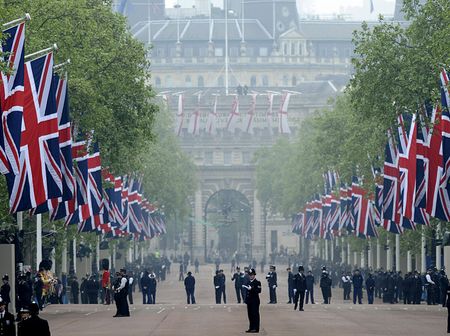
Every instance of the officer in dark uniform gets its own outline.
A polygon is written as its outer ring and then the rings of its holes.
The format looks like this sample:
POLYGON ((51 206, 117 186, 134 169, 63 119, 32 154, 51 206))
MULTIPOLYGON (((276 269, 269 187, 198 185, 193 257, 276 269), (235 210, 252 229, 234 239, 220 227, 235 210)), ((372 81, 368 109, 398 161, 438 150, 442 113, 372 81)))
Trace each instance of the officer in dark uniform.
POLYGON ((361 274, 360 273, 359 269, 356 269, 352 278, 353 288, 353 303, 356 304, 357 299, 359 304, 362 304, 362 294, 363 278, 361 274))
POLYGON ((218 270, 216 270, 215 275, 213 278, 213 282, 215 290, 215 296, 216 304, 220 304, 221 302, 221 283, 220 274, 219 276, 220 271, 218 270))
POLYGON ((369 273, 368 278, 367 278, 365 283, 367 292, 368 300, 368 304, 373 304, 374 300, 375 282, 375 281, 371 273, 369 273))
POLYGON ((236 271, 233 275, 231 280, 234 281, 235 289, 237 300, 238 303, 241 303, 241 292, 243 281, 243 275, 240 271, 240 266, 236 267, 236 271))
POLYGON ((294 277, 294 310, 296 310, 298 305, 299 297, 300 299, 299 311, 303 311, 304 302, 306 287, 306 278, 304 274, 304 268, 301 264, 298 268, 298 272, 294 277))
POLYGON ((5 308, 7 312, 8 311, 8 307, 10 302, 11 302, 10 297, 10 292, 9 277, 7 274, 2 277, 2 279, 3 283, 0 289, 0 295, 2 299, 6 306, 5 308))
POLYGON ((275 270, 275 266, 271 264, 269 273, 266 276, 267 282, 268 280, 269 292, 270 300, 269 304, 273 304, 277 303, 276 293, 277 281, 277 274, 275 270))
POLYGON ((195 304, 195 298, 194 294, 195 290, 195 278, 193 277, 191 272, 189 271, 187 274, 187 276, 184 281, 185 288, 187 296, 187 304, 195 304))
POLYGON ((447 326, 447 333, 450 333, 450 285, 447 286, 446 295, 446 304, 448 313, 447 326))
POLYGON ((258 333, 260 328, 260 316, 259 312, 260 300, 259 295, 261 292, 261 282, 256 279, 256 272, 254 268, 249 270, 249 274, 250 280, 248 285, 242 285, 247 289, 247 293, 246 300, 249 323, 249 329, 245 332, 250 333, 258 333))
POLYGON ((80 289, 78 281, 76 276, 74 276, 72 280, 70 285, 71 289, 72 301, 73 304, 78 304, 79 302, 79 291, 80 289))
POLYGON ((38 335, 41 336, 50 336, 50 331, 49 326, 47 320, 42 319, 38 316, 39 312, 39 307, 36 303, 32 303, 29 308, 30 314, 31 314, 29 318, 21 321, 18 325, 18 336, 38 335))
POLYGON ((225 305, 226 303, 226 277, 224 273, 223 269, 220 269, 219 272, 219 276, 220 292, 220 296, 223 296, 223 301, 225 305))
POLYGON ((444 308, 446 304, 446 294, 447 288, 449 284, 449 281, 446 274, 444 269, 441 269, 440 271, 439 278, 440 298, 440 303, 441 303, 444 308))
POLYGON ((245 286, 241 286, 241 295, 243 299, 243 302, 246 303, 247 293, 247 291, 246 286, 249 285, 250 282, 249 269, 248 267, 244 267, 244 273, 242 279, 242 285, 246 285, 245 286))
POLYGON ((149 292, 148 299, 148 304, 155 304, 156 302, 156 297, 157 281, 154 273, 152 271, 149 276, 149 281, 148 294, 149 292))
POLYGON ((422 281, 419 275, 418 271, 415 271, 412 283, 413 287, 412 293, 413 299, 413 304, 419 304, 421 303, 422 289, 422 281))
POLYGON ((330 304, 331 300, 331 291, 332 281, 328 274, 328 272, 324 269, 321 276, 320 281, 320 286, 321 288, 324 301, 323 303, 326 304, 330 304))
POLYGON ((293 302, 294 298, 294 276, 292 272, 290 267, 287 268, 288 276, 288 295, 289 301, 286 303, 290 304, 293 302))
POLYGON ((311 304, 315 304, 314 299, 314 289, 315 279, 313 273, 312 275, 312 271, 308 271, 308 273, 306 276, 306 291, 307 289, 306 296, 306 304, 308 304, 310 298, 311 304))
POLYGON ((6 302, 1 299, 0 300, 0 336, 15 336, 15 325, 14 316, 6 310, 6 302))
POLYGON ((19 281, 17 287, 17 308, 19 312, 22 308, 28 308, 31 302, 32 292, 32 290, 29 285, 24 275, 23 275, 19 277, 19 281))

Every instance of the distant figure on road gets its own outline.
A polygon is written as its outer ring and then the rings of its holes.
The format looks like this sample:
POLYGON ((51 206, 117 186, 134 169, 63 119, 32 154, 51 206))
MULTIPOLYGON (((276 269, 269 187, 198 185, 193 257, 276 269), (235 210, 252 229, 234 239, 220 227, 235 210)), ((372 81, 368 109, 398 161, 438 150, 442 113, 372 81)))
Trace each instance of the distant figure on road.
POLYGON ((191 272, 190 271, 187 273, 187 277, 184 279, 184 283, 187 296, 187 304, 195 304, 195 298, 194 294, 195 290, 195 278, 193 277, 191 272))
MULTIPOLYGON (((241 303, 241 291, 243 283, 243 279, 244 275, 240 270, 240 266, 236 267, 236 271, 233 275, 232 279, 230 280, 234 281, 235 286, 235 290, 237 299, 237 303, 241 303)), ((243 296, 242 299, 244 300, 243 296)))
POLYGON ((223 270, 221 270, 223 269, 219 270, 220 291, 220 295, 223 296, 223 301, 225 305, 226 303, 226 285, 225 287, 226 282, 226 278, 223 270))
POLYGON ((151 299, 150 298, 150 276, 148 271, 146 270, 145 270, 140 280, 140 284, 142 293, 143 300, 143 304, 150 304, 151 299))
POLYGON ((150 280, 149 291, 149 304, 155 304, 156 302, 156 296, 157 282, 155 274, 152 271, 149 276, 150 280))
POLYGON ((213 282, 215 290, 215 296, 216 304, 220 304, 221 302, 221 285, 220 281, 219 270, 216 270, 215 276, 213 278, 213 282))
POLYGON ((294 276, 292 272, 290 267, 287 268, 288 276, 288 299, 289 299, 287 303, 290 304, 294 301, 294 276))
POLYGON ((49 327, 47 320, 42 319, 38 316, 39 312, 39 306, 35 303, 31 303, 29 310, 31 316, 27 319, 21 321, 18 325, 18 336, 38 335, 41 336, 49 336, 51 335, 49 327))
POLYGON ((270 300, 269 304, 276 304, 277 302, 276 292, 277 284, 277 274, 275 270, 275 266, 271 264, 269 273, 265 276, 268 282, 269 290, 270 300))
POLYGON ((372 274, 370 272, 367 279, 365 283, 367 292, 368 300, 368 304, 373 304, 374 300, 375 282, 375 281, 372 274))
POLYGON ((331 291, 332 281, 327 271, 323 269, 322 274, 320 280, 320 286, 321 288, 324 301, 323 303, 326 304, 330 304, 331 300, 331 291))
POLYGON ((360 273, 359 269, 356 269, 353 276, 352 280, 353 286, 353 303, 356 304, 357 299, 359 304, 362 304, 362 294, 363 278, 361 274, 360 273))
POLYGON ((260 328, 260 316, 259 312, 260 300, 259 295, 261 292, 261 282, 256 279, 256 273, 254 268, 249 270, 249 274, 250 280, 248 285, 244 285, 247 291, 247 295, 246 300, 247 308, 249 323, 249 329, 245 332, 250 333, 258 333, 260 328))
POLYGON ((312 271, 308 271, 308 273, 306 276, 306 304, 308 304, 310 298, 311 304, 315 304, 314 299, 314 289, 315 279, 313 273, 312 275, 312 271))
POLYGON ((183 262, 180 262, 179 269, 179 281, 183 281, 184 277, 184 267, 183 262))

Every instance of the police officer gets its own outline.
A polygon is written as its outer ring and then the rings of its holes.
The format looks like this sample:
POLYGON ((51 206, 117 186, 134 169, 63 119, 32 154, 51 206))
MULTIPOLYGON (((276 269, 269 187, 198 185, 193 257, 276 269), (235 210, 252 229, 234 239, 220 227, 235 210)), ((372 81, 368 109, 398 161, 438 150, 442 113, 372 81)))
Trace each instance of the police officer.
POLYGON ((38 335, 41 336, 50 336, 50 331, 49 326, 47 320, 42 319, 38 316, 39 312, 39 306, 35 303, 31 303, 29 309, 30 313, 30 317, 19 322, 18 327, 18 336, 38 335))
POLYGON ((440 303, 441 303, 444 308, 446 304, 446 294, 447 288, 449 284, 449 281, 446 274, 444 269, 441 269, 440 272, 439 277, 439 281, 440 287, 439 285, 440 291, 440 303))
POLYGON ((220 274, 219 276, 220 271, 218 270, 216 270, 215 275, 213 278, 213 282, 215 290, 215 296, 216 304, 220 304, 221 302, 221 285, 220 274))
POLYGON ((292 272, 290 267, 287 268, 288 276, 288 295, 289 301, 286 303, 291 304, 294 299, 294 276, 292 272))
POLYGON ((354 289, 353 294, 353 303, 356 304, 357 299, 359 304, 362 304, 362 294, 363 278, 361 274, 360 273, 359 269, 356 269, 352 278, 353 288, 354 289))
POLYGON ((297 308, 299 299, 300 299, 299 310, 303 311, 304 300, 306 288, 306 278, 304 274, 304 268, 301 264, 298 268, 298 272, 294 277, 294 310, 298 309, 297 308))
POLYGON ((306 276, 306 303, 307 305, 310 297, 311 304, 315 304, 314 299, 314 289, 315 279, 313 273, 312 275, 312 271, 308 271, 308 273, 306 276))
POLYGON ((365 283, 367 292, 368 300, 368 304, 373 304, 374 300, 375 282, 375 281, 371 273, 369 273, 368 278, 367 278, 365 283))
POLYGON ((0 336, 15 336, 15 326, 14 317, 10 312, 6 311, 7 303, 0 298, 0 336))
POLYGON ((324 301, 323 303, 326 304, 330 304, 331 300, 331 291, 332 281, 327 272, 325 268, 324 270, 323 268, 322 273, 320 280, 320 286, 321 288, 324 301))
POLYGON ((256 272, 254 268, 249 270, 249 276, 250 280, 248 285, 244 285, 247 291, 246 301, 249 323, 249 329, 245 332, 250 333, 258 333, 260 328, 260 316, 259 312, 260 300, 259 295, 261 292, 261 282, 256 279, 256 272))
POLYGON ((195 304, 195 298, 194 294, 195 290, 195 278, 193 277, 191 272, 189 271, 187 274, 187 276, 184 281, 185 288, 187 296, 187 304, 195 304))
POLYGON ((277 274, 275 270, 275 266, 271 264, 269 273, 266 276, 267 282, 268 280, 269 292, 270 300, 269 304, 276 304, 277 302, 276 294, 277 280, 277 274))
POLYGON ((241 290, 243 282, 243 275, 240 271, 240 266, 236 267, 236 271, 233 275, 231 280, 234 281, 235 289, 237 300, 238 303, 241 303, 241 290))
POLYGON ((219 276, 220 292, 220 296, 223 296, 223 301, 225 305, 226 303, 226 277, 224 273, 223 269, 220 269, 219 272, 219 276))
POLYGON ((130 316, 128 302, 127 300, 129 288, 129 283, 128 279, 126 275, 126 269, 121 269, 118 275, 118 281, 116 286, 118 286, 115 290, 116 296, 115 294, 115 298, 117 309, 117 313, 113 317, 126 317, 130 316))
POLYGON ((425 274, 427 293, 427 304, 430 305, 434 305, 435 303, 435 297, 434 290, 436 286, 436 284, 433 280, 431 275, 432 273, 432 269, 428 269, 426 276, 425 274))
POLYGON ((10 297, 10 292, 9 277, 6 273, 2 278, 2 281, 3 283, 0 289, 0 295, 3 301, 6 306, 5 308, 7 312, 8 311, 8 307, 10 302, 11 302, 10 297))

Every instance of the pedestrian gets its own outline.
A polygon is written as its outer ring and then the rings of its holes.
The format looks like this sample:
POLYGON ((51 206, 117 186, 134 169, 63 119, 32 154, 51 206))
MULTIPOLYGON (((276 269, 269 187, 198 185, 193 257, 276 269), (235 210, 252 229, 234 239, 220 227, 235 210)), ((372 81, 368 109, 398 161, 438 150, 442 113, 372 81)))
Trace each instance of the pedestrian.
POLYGON ((303 311, 304 309, 304 302, 306 287, 306 277, 304 274, 304 268, 302 265, 298 266, 298 272, 294 277, 294 309, 295 311, 299 305, 299 311, 303 311))
POLYGON ((194 262, 195 269, 195 273, 199 273, 199 262, 197 258, 196 258, 194 262))
POLYGON ((375 281, 372 274, 370 272, 365 282, 368 299, 368 304, 373 304, 374 300, 375 285, 375 281))
POLYGON ((220 281, 219 270, 216 270, 215 275, 213 278, 213 282, 215 290, 215 298, 216 304, 220 304, 221 302, 221 285, 220 281))
POLYGON ((268 280, 269 294, 270 300, 269 304, 276 304, 277 302, 276 292, 277 284, 277 276, 276 269, 274 265, 269 266, 269 272, 266 276, 267 282, 268 280))
POLYGON ((353 303, 356 304, 357 299, 359 304, 362 304, 362 294, 363 278, 361 274, 360 273, 359 269, 356 269, 352 278, 353 288, 353 303))
POLYGON ((9 303, 11 302, 10 297, 10 291, 9 278, 8 274, 5 274, 2 278, 2 282, 3 282, 2 286, 0 288, 0 295, 3 301, 5 306, 5 309, 8 313, 9 303))
POLYGON ((150 289, 149 291, 150 283, 150 279, 149 272, 146 270, 145 270, 140 280, 140 284, 143 300, 143 304, 150 304, 150 289))
POLYGON ((40 308, 36 303, 31 303, 29 308, 30 316, 29 318, 23 320, 18 323, 18 336, 29 336, 33 335, 46 336, 51 336, 49 325, 47 320, 42 319, 38 316, 40 308))
POLYGON ((309 270, 307 275, 306 276, 306 303, 307 305, 310 297, 311 304, 315 304, 314 299, 314 290, 315 280, 314 275, 313 275, 311 270, 309 270))
POLYGON ((236 271, 233 275, 231 280, 234 281, 237 303, 241 303, 241 292, 243 281, 243 275, 241 271, 239 266, 236 267, 236 271))
POLYGON ((179 281, 183 281, 184 277, 184 267, 183 262, 180 262, 179 269, 179 281))
POLYGON ((448 315, 447 322, 447 333, 450 333, 450 285, 447 286, 446 297, 446 303, 448 315))
POLYGON ((445 272, 445 270, 443 267, 440 271, 439 283, 440 283, 440 302, 444 308, 446 304, 446 294, 447 288, 449 284, 449 281, 445 272))
POLYGON ((294 301, 294 276, 292 272, 290 267, 287 268, 288 276, 288 299, 289 299, 287 303, 290 304, 294 301))
POLYGON ((194 304, 196 303, 194 294, 195 290, 195 278, 193 277, 191 272, 190 271, 187 273, 187 277, 184 279, 184 283, 187 297, 187 304, 194 304))
POLYGON ((98 283, 95 278, 93 274, 88 281, 86 285, 86 289, 89 301, 89 304, 97 304, 98 302, 98 295, 99 287, 98 283))
POLYGON ((129 288, 129 284, 125 269, 121 269, 120 272, 116 273, 117 277, 117 280, 115 284, 115 293, 114 298, 116 303, 117 311, 114 317, 121 317, 130 316, 128 303, 127 299, 129 288))
POLYGON ((13 314, 10 313, 6 310, 7 304, 1 297, 0 300, 0 336, 14 336, 16 335, 15 330, 15 322, 13 314))
POLYGON ((152 272, 151 274, 150 272, 149 294, 150 302, 147 303, 151 304, 155 304, 156 302, 156 294, 157 282, 155 274, 152 272))
POLYGON ((220 292, 220 296, 223 297, 223 301, 225 305, 226 303, 226 277, 222 268, 221 270, 220 268, 219 273, 219 278, 220 292))
POLYGON ((412 283, 412 291, 413 304, 419 304, 421 303, 422 291, 422 281, 417 270, 414 273, 414 275, 412 283))
POLYGON ((427 304, 430 305, 434 305, 435 303, 435 290, 436 284, 433 280, 431 276, 432 272, 432 269, 428 269, 427 273, 425 276, 426 281, 427 297, 427 304))
POLYGON ((80 287, 76 276, 74 276, 71 282, 70 286, 71 290, 72 302, 74 304, 79 304, 79 293, 80 287))
POLYGON ((344 272, 342 272, 341 283, 342 281, 343 293, 343 299, 346 300, 350 300, 351 283, 351 279, 349 275, 344 272))
POLYGON ((247 291, 247 295, 246 300, 248 317, 249 321, 249 329, 245 332, 250 333, 259 333, 260 325, 260 316, 259 312, 260 300, 259 295, 261 292, 261 282, 256 279, 256 272, 254 268, 249 270, 249 274, 250 280, 248 285, 244 285, 247 291))
POLYGON ((88 275, 85 275, 87 276, 82 278, 80 287, 81 301, 82 304, 87 304, 88 302, 88 297, 87 293, 86 288, 88 281, 88 275))
POLYGON ((320 286, 322 293, 324 301, 323 303, 326 304, 330 304, 331 302, 331 291, 332 281, 326 269, 322 269, 322 274, 320 280, 320 286))
POLYGON ((105 305, 109 305, 110 303, 110 284, 111 286, 110 280, 111 276, 110 275, 109 267, 107 268, 106 266, 110 266, 105 264, 104 266, 106 267, 103 269, 101 282, 102 292, 103 290, 104 303, 105 305))
POLYGON ((41 273, 38 273, 36 278, 35 281, 34 287, 36 298, 38 305, 41 310, 43 309, 44 300, 43 295, 44 289, 44 285, 43 278, 41 273))
POLYGON ((130 273, 128 277, 128 285, 129 283, 128 290, 128 300, 129 304, 133 304, 133 296, 134 282, 133 272, 131 270, 130 273))

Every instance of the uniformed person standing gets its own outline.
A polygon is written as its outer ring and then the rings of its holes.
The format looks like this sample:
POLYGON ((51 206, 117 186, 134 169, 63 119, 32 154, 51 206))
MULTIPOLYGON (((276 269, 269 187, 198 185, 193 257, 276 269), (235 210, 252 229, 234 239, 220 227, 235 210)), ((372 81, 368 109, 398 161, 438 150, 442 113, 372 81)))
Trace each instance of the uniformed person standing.
POLYGON ((314 289, 315 279, 313 273, 312 275, 312 271, 308 271, 308 273, 306 276, 306 304, 308 304, 310 298, 311 304, 315 304, 314 299, 314 289))
POLYGON ((358 304, 362 304, 362 295, 363 279, 362 275, 360 273, 359 269, 356 269, 353 276, 352 280, 353 286, 353 302, 355 305, 358 300, 358 304))
POLYGON ((0 336, 15 336, 15 327, 14 316, 6 310, 6 302, 4 301, 0 298, 0 336))
POLYGON ((277 282, 277 274, 275 270, 275 266, 271 264, 269 273, 266 276, 267 282, 268 280, 269 292, 270 300, 269 304, 276 304, 277 302, 276 294, 277 282))
POLYGON ((129 284, 128 279, 126 276, 126 270, 121 269, 118 275, 118 281, 116 285, 119 285, 115 290, 115 298, 117 309, 117 313, 113 317, 123 317, 130 316, 128 302, 127 300, 129 288, 129 284))
POLYGON ((30 314, 29 318, 21 321, 18 325, 18 336, 38 335, 41 336, 51 336, 50 331, 48 321, 40 318, 38 315, 39 313, 39 306, 35 303, 31 303, 29 308, 30 314))
POLYGON ((298 268, 298 272, 294 277, 294 310, 296 310, 300 299, 299 310, 303 311, 304 302, 306 287, 306 278, 304 274, 304 268, 301 264, 298 268))
POLYGON ((213 278, 213 282, 215 290, 215 298, 216 304, 220 304, 221 302, 221 281, 219 273, 220 273, 219 270, 216 270, 215 275, 213 278))
POLYGON ((232 279, 230 280, 234 281, 235 289, 237 300, 238 303, 241 303, 241 292, 243 281, 243 275, 240 271, 240 266, 236 267, 236 271, 233 275, 232 279))
POLYGON ((261 282, 256 279, 256 272, 254 268, 249 270, 249 274, 250 280, 248 285, 244 285, 247 291, 246 301, 249 323, 249 329, 245 332, 250 333, 258 333, 260 328, 260 316, 259 312, 260 300, 259 295, 261 292, 261 282))
POLYGON ((288 295, 289 301, 286 303, 291 304, 294 300, 294 276, 292 272, 290 267, 287 268, 288 276, 288 295))
POLYGON ((328 272, 324 269, 321 276, 320 281, 320 286, 321 288, 324 301, 323 303, 326 304, 330 304, 331 300, 331 291, 332 281, 328 274, 328 272))
POLYGON ((3 283, 0 289, 0 295, 3 301, 6 306, 5 307, 6 311, 8 311, 8 307, 10 302, 11 302, 10 297, 10 292, 9 277, 6 273, 2 278, 2 281, 3 283))

